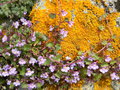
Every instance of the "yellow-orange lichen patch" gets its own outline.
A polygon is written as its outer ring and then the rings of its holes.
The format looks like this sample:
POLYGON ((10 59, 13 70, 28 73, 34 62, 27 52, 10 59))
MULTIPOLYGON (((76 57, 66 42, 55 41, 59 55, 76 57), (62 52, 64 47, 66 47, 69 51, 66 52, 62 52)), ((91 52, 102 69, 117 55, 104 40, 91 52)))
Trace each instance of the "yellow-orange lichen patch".
POLYGON ((52 33, 49 31, 50 27, 50 26, 54 26, 58 25, 60 27, 59 29, 65 28, 64 29, 69 32, 68 33, 67 37, 64 38, 60 43, 62 48, 61 51, 63 52, 64 56, 64 57, 69 56, 73 59, 77 56, 78 51, 82 51, 85 52, 90 50, 93 45, 95 48, 94 52, 95 51, 96 53, 99 47, 99 49, 102 48, 99 44, 103 41, 113 39, 108 43, 111 43, 113 47, 114 50, 112 51, 105 50, 104 53, 106 55, 110 55, 113 59, 119 56, 120 56, 120 44, 119 46, 120 40, 120 28, 118 27, 116 27, 116 18, 120 16, 120 13, 110 13, 106 14, 105 10, 92 4, 90 0, 51 0, 46 0, 45 4, 43 5, 47 8, 43 9, 42 9, 38 7, 33 9, 30 15, 32 19, 33 27, 34 30, 37 31, 41 32, 52 37, 52 33), (71 27, 68 26, 68 23, 64 22, 65 18, 68 18, 69 20, 74 22, 74 25, 71 27), (64 10, 69 13, 65 16, 64 17, 60 16, 61 12, 61 10, 64 10), (56 14, 56 18, 52 19, 48 16, 52 13, 56 14), (113 34, 114 36, 115 34, 116 38, 112 39, 113 34), (101 31, 100 29, 101 25, 103 27, 104 27, 101 31))

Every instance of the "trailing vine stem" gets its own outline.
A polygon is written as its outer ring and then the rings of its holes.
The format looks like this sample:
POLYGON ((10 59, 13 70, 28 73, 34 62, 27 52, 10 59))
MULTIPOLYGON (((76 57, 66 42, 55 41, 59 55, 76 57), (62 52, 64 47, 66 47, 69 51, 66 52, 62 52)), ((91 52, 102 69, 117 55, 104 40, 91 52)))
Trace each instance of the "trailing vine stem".
POLYGON ((0 3, 0 6, 7 4, 10 4, 16 2, 18 0, 12 0, 14 1, 9 1, 2 3, 0 3))

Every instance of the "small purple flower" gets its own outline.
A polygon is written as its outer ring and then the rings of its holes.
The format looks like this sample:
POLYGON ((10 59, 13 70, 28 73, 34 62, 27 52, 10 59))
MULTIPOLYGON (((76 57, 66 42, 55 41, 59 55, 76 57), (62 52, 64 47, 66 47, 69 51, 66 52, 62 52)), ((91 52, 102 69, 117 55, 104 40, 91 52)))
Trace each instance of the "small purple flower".
POLYGON ((11 68, 9 71, 9 75, 13 75, 17 74, 16 68, 11 68))
POLYGON ((89 69, 97 70, 99 67, 96 62, 93 63, 88 66, 88 70, 89 69))
POLYGON ((41 56, 39 56, 38 59, 38 64, 41 65, 45 63, 46 59, 45 59, 41 56))
POLYGON ((26 12, 22 13, 25 15, 28 13, 26 12))
POLYGON ((77 71, 76 71, 71 75, 75 77, 79 76, 79 72, 77 71))
POLYGON ((23 23, 21 24, 26 26, 28 23, 26 19, 22 17, 22 18, 19 20, 23 23))
POLYGON ((91 57, 88 58, 89 61, 93 61, 95 59, 91 57))
POLYGON ((74 80, 79 81, 80 79, 80 77, 79 76, 75 76, 74 79, 74 80))
POLYGON ((56 78, 53 74, 51 77, 51 79, 55 79, 56 78))
POLYGON ((35 31, 32 35, 31 39, 32 41, 36 41, 35 31))
POLYGON ((8 52, 6 52, 5 55, 9 56, 12 55, 8 52))
POLYGON ((94 71, 88 70, 87 71, 87 75, 90 77, 93 72, 94 71))
POLYGON ((20 86, 20 81, 16 80, 13 84, 16 86, 20 86))
POLYGON ((69 27, 72 27, 74 23, 73 21, 69 21, 68 23, 69 27))
POLYGON ((3 77, 9 76, 9 73, 7 71, 3 71, 2 74, 3 77))
POLYGON ((35 58, 31 57, 29 61, 30 64, 35 65, 33 64, 37 63, 37 60, 35 58))
POLYGON ((104 73, 103 74, 107 72, 108 72, 109 69, 106 67, 104 67, 100 69, 100 72, 104 73))
POLYGON ((44 79, 48 78, 48 73, 47 72, 40 75, 41 78, 46 78, 44 79))
POLYGON ((56 67, 52 65, 51 64, 49 68, 51 72, 54 72, 56 67))
POLYGON ((7 85, 10 85, 11 83, 11 81, 9 80, 7 80, 7 85))
POLYGON ((3 65, 3 70, 7 71, 8 70, 12 67, 9 65, 5 65, 4 67, 3 65))
POLYGON ((70 69, 70 67, 64 66, 63 67, 61 70, 63 72, 68 72, 70 69))
POLYGON ((83 60, 85 59, 85 56, 84 57, 83 55, 79 57, 83 60))
POLYGON ((7 39, 8 39, 6 35, 4 35, 2 39, 2 41, 3 43, 7 41, 7 39))
POLYGON ((84 61, 81 61, 77 62, 78 65, 82 67, 85 67, 84 61))
POLYGON ((27 64, 26 63, 26 61, 22 58, 20 58, 18 63, 21 65, 27 64))
POLYGON ((65 16, 69 13, 63 10, 61 12, 62 16, 65 16))
POLYGON ((76 79, 72 79, 71 81, 71 85, 73 83, 77 83, 77 80, 76 79))
POLYGON ((21 47, 25 45, 26 44, 25 40, 22 40, 22 42, 18 42, 16 45, 17 47, 21 47))
POLYGON ((66 76, 65 79, 65 81, 69 83, 70 81, 68 76, 66 76))
POLYGON ((112 80, 119 80, 120 79, 118 75, 114 72, 111 74, 110 75, 112 80))
POLYGON ((17 29, 19 26, 19 22, 17 21, 13 23, 13 26, 17 29))
POLYGON ((0 28, 0 35, 2 35, 2 30, 0 28))
POLYGON ((118 64, 119 70, 120 68, 120 64, 118 64))
POLYGON ((32 26, 31 20, 30 22, 28 19, 27 24, 27 26, 30 27, 32 26))
POLYGON ((62 29, 61 28, 60 33, 62 35, 62 39, 63 38, 67 37, 68 31, 64 31, 64 29, 62 29))
POLYGON ((13 45, 9 45, 11 49, 12 48, 15 47, 13 45))
POLYGON ((49 30, 52 31, 53 31, 54 27, 52 26, 51 25, 49 30))
POLYGON ((27 69, 27 72, 25 74, 26 76, 30 76, 35 72, 30 70, 30 69, 27 69))
POLYGON ((67 55, 66 60, 70 60, 72 58, 68 56, 67 55))
POLYGON ((112 59, 110 57, 106 57, 105 60, 106 62, 110 62, 112 59))
POLYGON ((74 67, 77 65, 74 63, 70 65, 70 68, 71 70, 75 68, 74 67))
POLYGON ((28 88, 31 89, 32 89, 36 88, 36 84, 32 83, 30 83, 29 85, 28 83, 28 88))
POLYGON ((12 49, 12 53, 17 57, 19 57, 21 53, 21 51, 20 51, 16 48, 14 49, 12 49))
POLYGON ((60 79, 59 78, 55 78, 55 82, 59 82, 60 79))

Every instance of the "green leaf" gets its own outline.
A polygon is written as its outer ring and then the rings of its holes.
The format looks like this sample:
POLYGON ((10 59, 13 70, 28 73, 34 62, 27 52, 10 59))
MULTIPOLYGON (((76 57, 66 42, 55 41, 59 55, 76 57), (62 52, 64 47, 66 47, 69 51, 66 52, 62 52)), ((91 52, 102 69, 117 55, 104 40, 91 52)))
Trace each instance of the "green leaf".
POLYGON ((36 37, 40 37, 42 34, 40 32, 36 32, 35 35, 36 37))
POLYGON ((86 65, 90 65, 92 62, 88 60, 85 60, 86 65))
POLYGON ((27 88, 29 86, 25 83, 22 83, 21 87, 23 88, 27 88))
POLYGON ((62 56, 63 55, 59 54, 55 56, 51 59, 57 60, 55 61, 60 61, 62 56))
POLYGON ((2 27, 4 26, 0 25, 0 29, 4 28, 2 27))
POLYGON ((64 19, 66 23, 67 22, 70 20, 67 18, 64 19))
POLYGON ((14 85, 12 84, 10 84, 10 89, 13 89, 14 87, 14 85))
POLYGON ((103 45, 107 45, 108 42, 105 40, 100 43, 103 45))
POLYGON ((44 52, 42 53, 45 53, 49 50, 46 49, 42 51, 44 52))
POLYGON ((53 29, 56 29, 60 27, 57 25, 53 27, 55 28, 53 29))
POLYGON ((92 56, 94 58, 97 60, 101 59, 100 58, 97 54, 93 53, 92 56))
POLYGON ((28 44, 27 44, 23 46, 23 48, 25 51, 29 51, 31 48, 32 47, 28 44))
POLYGON ((41 83, 37 83, 37 88, 41 88, 42 84, 41 83))
POLYGON ((44 35, 41 36, 44 41, 48 40, 46 39, 48 38, 44 35))
POLYGON ((100 28, 98 29, 102 31, 106 28, 105 27, 101 25, 102 26, 97 27, 100 28))
POLYGON ((13 38, 17 38, 18 37, 15 33, 12 37, 13 38))
POLYGON ((106 49, 109 51, 113 51, 114 49, 110 47, 106 49))
POLYGON ((94 80, 98 81, 99 80, 101 79, 102 75, 103 74, 93 74, 94 78, 94 80))
POLYGON ((47 59, 45 63, 42 65, 50 65, 51 61, 50 59, 47 59))
POLYGON ((112 39, 115 39, 116 37, 115 33, 112 37, 112 39))
POLYGON ((47 43, 46 46, 50 48, 54 46, 55 45, 51 42, 47 43))
POLYGON ((114 60, 113 60, 109 63, 112 65, 113 65, 117 62, 114 60))
POLYGON ((21 72, 20 70, 20 75, 24 76, 25 74, 25 70, 26 72, 25 67, 22 67, 21 72))
POLYGON ((55 46, 57 51, 61 49, 61 48, 60 44, 56 44, 55 46))
POLYGON ((55 76, 58 78, 60 78, 62 74, 62 72, 61 71, 57 71, 57 73, 55 73, 55 76))
POLYGON ((80 51, 79 50, 78 55, 82 55, 83 53, 84 52, 80 51))
POLYGON ((82 74, 81 75, 82 78, 85 78, 87 74, 87 69, 86 68, 83 68, 81 69, 80 70, 82 74))
POLYGON ((50 16, 49 17, 53 19, 56 18, 56 14, 52 13, 48 15, 50 16))
POLYGON ((101 63, 101 67, 105 67, 110 65, 109 64, 105 62, 102 64, 101 63))

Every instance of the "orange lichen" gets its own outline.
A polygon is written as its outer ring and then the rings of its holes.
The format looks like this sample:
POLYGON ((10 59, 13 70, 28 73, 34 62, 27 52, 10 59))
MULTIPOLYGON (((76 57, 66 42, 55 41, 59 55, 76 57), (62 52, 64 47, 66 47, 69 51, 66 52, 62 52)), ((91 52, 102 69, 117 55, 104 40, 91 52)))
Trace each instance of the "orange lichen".
POLYGON ((85 52, 90 50, 93 45, 95 48, 94 52, 95 51, 96 52, 101 48, 99 44, 103 41, 106 40, 110 40, 114 34, 116 37, 115 39, 110 41, 110 42, 112 45, 114 50, 112 51, 104 50, 104 54, 106 55, 110 55, 113 59, 119 56, 120 56, 120 44, 119 46, 120 40, 120 28, 118 27, 116 27, 116 18, 120 16, 120 13, 112 13, 106 14, 105 9, 103 8, 101 8, 92 4, 90 0, 48 0, 44 0, 46 1, 44 4, 45 8, 43 9, 42 9, 38 6, 33 8, 33 9, 30 15, 32 19, 33 27, 34 30, 37 31, 41 32, 47 35, 52 37, 52 34, 49 29, 51 27, 49 26, 54 26, 58 25, 60 27, 59 29, 65 28, 64 29, 69 32, 68 33, 67 37, 63 39, 64 40, 60 42, 62 48, 61 51, 63 52, 64 56, 64 57, 69 56, 73 59, 77 56, 78 51, 82 51, 85 52), (71 27, 68 26, 68 23, 64 22, 63 22, 65 18, 68 18, 71 22, 71 20, 74 21, 74 25, 71 27), (61 12, 61 10, 64 10, 69 13, 65 16, 64 17, 60 16, 61 12), (49 16, 50 13, 54 13, 56 14, 56 18, 52 19, 49 16), (101 26, 105 28, 102 30, 99 29, 100 25, 101 26), (107 15, 106 16, 106 17, 103 16, 107 15))

